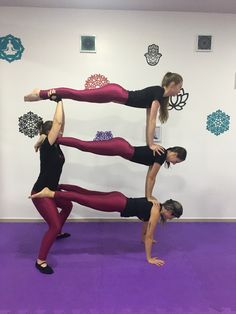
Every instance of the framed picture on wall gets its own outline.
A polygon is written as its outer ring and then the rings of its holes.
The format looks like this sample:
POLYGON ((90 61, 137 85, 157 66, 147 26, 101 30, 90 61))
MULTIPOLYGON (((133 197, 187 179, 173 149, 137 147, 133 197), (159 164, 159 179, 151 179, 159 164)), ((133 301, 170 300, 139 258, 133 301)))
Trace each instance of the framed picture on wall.
POLYGON ((83 53, 96 53, 96 36, 92 35, 81 35, 80 38, 80 52, 83 53))
POLYGON ((156 143, 160 143, 161 141, 161 127, 160 126, 156 126, 154 134, 154 138, 153 142, 156 143))
POLYGON ((212 50, 212 35, 198 35, 197 38, 196 46, 197 45, 196 51, 201 52, 211 52, 212 50))

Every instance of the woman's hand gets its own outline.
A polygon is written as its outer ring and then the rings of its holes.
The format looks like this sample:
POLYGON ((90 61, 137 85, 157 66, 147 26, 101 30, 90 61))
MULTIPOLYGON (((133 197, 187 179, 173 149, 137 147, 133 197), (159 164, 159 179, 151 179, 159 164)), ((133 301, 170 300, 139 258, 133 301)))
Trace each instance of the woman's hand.
POLYGON ((153 144, 149 146, 152 151, 153 149, 153 154, 154 156, 156 151, 158 154, 159 155, 160 155, 165 152, 165 149, 161 146, 157 144, 153 144))
POLYGON ((159 259, 156 257, 151 257, 153 258, 149 258, 148 261, 151 265, 152 264, 159 266, 162 266, 166 263, 164 261, 159 259))

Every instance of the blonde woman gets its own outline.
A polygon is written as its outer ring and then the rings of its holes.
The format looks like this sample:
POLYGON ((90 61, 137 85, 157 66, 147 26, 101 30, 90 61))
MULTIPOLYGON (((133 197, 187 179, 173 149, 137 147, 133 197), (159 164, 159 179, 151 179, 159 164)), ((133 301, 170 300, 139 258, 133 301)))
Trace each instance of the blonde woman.
POLYGON ((54 88, 55 95, 48 96, 48 90, 42 90, 36 89, 24 97, 24 101, 37 101, 45 99, 53 99, 53 97, 66 99, 70 99, 83 102, 104 103, 113 102, 136 108, 142 108, 147 110, 147 118, 146 133, 147 145, 154 151, 159 151, 161 147, 153 142, 158 111, 160 122, 162 123, 166 122, 168 118, 168 109, 169 97, 177 95, 181 90, 183 82, 183 78, 177 73, 167 72, 163 79, 161 86, 154 86, 135 91, 128 91, 119 85, 117 84, 108 84, 102 87, 93 89, 77 90, 69 88, 54 88))

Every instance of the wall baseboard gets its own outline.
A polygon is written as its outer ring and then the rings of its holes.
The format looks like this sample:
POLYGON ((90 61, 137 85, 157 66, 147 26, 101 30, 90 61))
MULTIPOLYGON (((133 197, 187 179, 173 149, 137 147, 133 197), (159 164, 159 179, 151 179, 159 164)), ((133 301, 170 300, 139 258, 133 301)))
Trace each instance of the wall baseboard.
MULTIPOLYGON (((204 219, 194 218, 191 219, 187 218, 185 219, 181 219, 170 221, 171 223, 188 222, 236 222, 236 218, 221 218, 223 219, 216 218, 208 218, 204 219)), ((116 222, 140 222, 140 220, 136 219, 109 219, 87 218, 86 219, 82 218, 80 219, 68 219, 67 222, 116 222)), ((0 223, 12 223, 16 222, 23 223, 31 223, 33 222, 44 223, 44 220, 40 219, 0 219, 0 223)))

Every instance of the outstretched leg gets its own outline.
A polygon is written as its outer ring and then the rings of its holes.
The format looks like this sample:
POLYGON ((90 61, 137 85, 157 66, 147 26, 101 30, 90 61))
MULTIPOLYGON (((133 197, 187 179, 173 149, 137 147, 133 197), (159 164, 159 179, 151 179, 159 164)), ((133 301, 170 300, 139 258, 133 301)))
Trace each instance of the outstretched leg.
POLYGON ((68 200, 73 201, 81 205, 89 207, 98 210, 106 212, 119 212, 123 211, 125 207, 127 202, 127 198, 121 193, 116 191, 112 192, 100 192, 86 190, 85 192, 81 191, 81 193, 76 192, 64 191, 66 192, 58 191, 52 191, 47 188, 45 188, 38 193, 32 195, 29 197, 33 199, 38 198, 51 198, 68 200))
MULTIPOLYGON (((78 90, 67 88, 61 87, 63 88, 54 88, 57 96, 63 99, 70 99, 78 101, 98 103, 104 103, 113 102, 122 104, 126 104, 128 97, 128 91, 124 89, 124 88, 117 84, 112 83, 99 88, 91 89, 78 90)), ((35 101, 45 99, 50 99, 48 94, 49 90, 33 90, 33 92, 24 97, 24 101, 35 101)))
POLYGON ((78 186, 69 184, 61 184, 58 186, 58 190, 62 190, 67 191, 79 193, 87 195, 105 195, 109 193, 105 192, 102 192, 98 191, 88 190, 78 186))
POLYGON ((134 152, 134 147, 129 144, 125 139, 119 137, 113 138, 109 140, 99 141, 82 141, 82 140, 70 137, 60 137, 57 139, 57 143, 61 145, 72 147, 79 149, 82 151, 93 153, 98 155, 111 156, 119 156, 125 159, 131 160, 133 156, 134 152))

